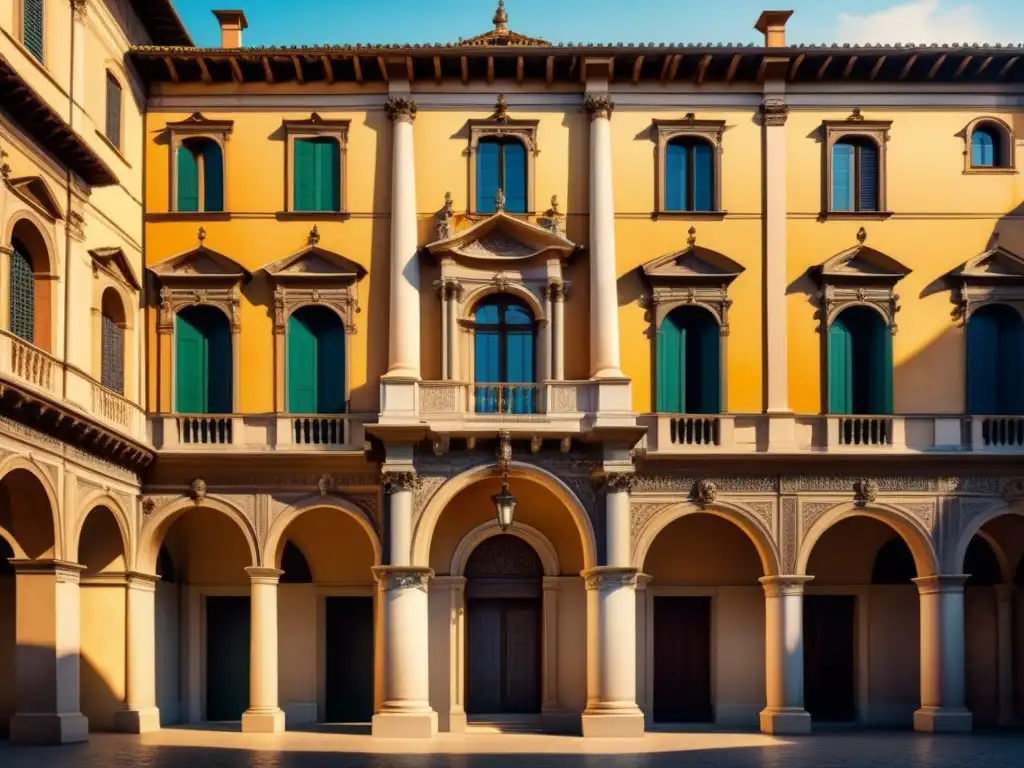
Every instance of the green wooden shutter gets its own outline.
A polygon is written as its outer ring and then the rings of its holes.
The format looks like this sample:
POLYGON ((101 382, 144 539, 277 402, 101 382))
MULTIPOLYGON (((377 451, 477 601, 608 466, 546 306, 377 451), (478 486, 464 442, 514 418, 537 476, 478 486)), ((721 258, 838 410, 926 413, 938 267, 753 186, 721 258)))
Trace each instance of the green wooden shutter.
POLYGON ((972 314, 967 325, 967 366, 968 412, 975 415, 994 415, 999 413, 998 392, 1000 377, 999 365, 1000 357, 998 326, 994 313, 990 312, 991 307, 982 307, 972 314))
POLYGON ((345 331, 340 319, 333 311, 321 307, 325 316, 322 322, 318 339, 317 362, 317 390, 318 396, 317 413, 342 413, 346 410, 345 391, 345 331))
POLYGON ((870 400, 871 405, 870 409, 874 414, 887 415, 892 413, 893 405, 893 365, 892 334, 886 323, 879 317, 872 326, 873 332, 873 349, 874 355, 873 378, 870 400))
POLYGON ((225 414, 233 412, 233 372, 232 339, 228 319, 223 313, 212 307, 206 307, 207 311, 208 366, 209 376, 208 412, 212 414, 225 414))
POLYGON ((318 139, 315 145, 316 163, 316 187, 318 196, 316 210, 323 211, 337 211, 341 210, 340 191, 340 148, 338 142, 332 139, 318 139))
POLYGON ((829 414, 848 414, 852 412, 852 341, 851 334, 841 315, 836 318, 828 330, 827 348, 828 364, 828 394, 829 414))
POLYGON ((23 0, 23 15, 22 22, 23 26, 22 41, 25 46, 34 57, 42 63, 44 59, 44 0, 23 0))
POLYGON ((658 411, 666 413, 682 413, 685 408, 685 356, 686 339, 685 330, 676 319, 676 315, 670 313, 663 321, 658 332, 658 357, 657 361, 658 379, 658 411))
POLYGON ((177 150, 177 210, 181 212, 198 212, 199 201, 198 186, 198 169, 196 156, 188 145, 182 145, 177 150))
POLYGON ((215 141, 207 139, 202 142, 202 148, 204 184, 204 211, 213 212, 220 212, 224 210, 224 173, 223 154, 220 147, 215 141))
POLYGON ((314 329, 308 321, 306 307, 292 313, 288 320, 287 339, 288 378, 287 382, 289 411, 293 413, 309 414, 317 412, 317 387, 318 383, 317 366, 317 341, 314 329))
POLYGON ((180 413, 195 414, 208 412, 208 347, 206 337, 200 322, 201 316, 189 307, 178 314, 176 320, 176 344, 175 377, 176 411, 180 413))
POLYGON ((700 324, 699 333, 695 350, 699 356, 699 397, 693 412, 708 414, 719 413, 721 409, 720 362, 721 339, 719 326, 708 311, 697 309, 705 316, 700 324))
POLYGON ((294 167, 293 171, 294 189, 294 209, 298 211, 313 211, 317 209, 318 191, 316 184, 316 144, 310 139, 295 139, 294 144, 294 167))
POLYGON ((121 122, 122 100, 122 89, 120 84, 114 76, 108 73, 107 80, 106 138, 120 150, 121 142, 121 122))

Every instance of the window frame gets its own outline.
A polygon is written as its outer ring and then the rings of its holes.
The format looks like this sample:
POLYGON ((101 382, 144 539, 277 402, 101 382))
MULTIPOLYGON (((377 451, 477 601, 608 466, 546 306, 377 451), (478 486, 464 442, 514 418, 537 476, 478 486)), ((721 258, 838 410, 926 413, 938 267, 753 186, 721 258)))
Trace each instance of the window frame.
POLYGON ((655 217, 691 218, 721 218, 728 214, 722 205, 722 167, 723 141, 726 124, 724 120, 711 120, 697 119, 692 113, 681 119, 664 119, 656 118, 652 120, 652 131, 656 145, 656 159, 654 200, 655 204, 654 213, 655 217), (706 211, 682 210, 667 209, 665 188, 667 179, 666 168, 668 143, 677 138, 686 138, 705 141, 712 146, 712 210, 706 211))
POLYGON ((169 195, 168 212, 176 216, 185 217, 215 217, 227 215, 230 210, 229 201, 229 186, 227 170, 228 154, 228 139, 233 130, 233 120, 212 120, 205 118, 199 111, 184 120, 166 123, 169 134, 169 195), (179 211, 178 206, 178 176, 177 153, 187 139, 208 139, 218 144, 221 150, 223 189, 223 211, 204 211, 205 200, 204 179, 200 167, 198 177, 199 211, 179 211))
POLYGON ((1001 175, 1018 173, 1016 166, 1016 139, 1012 127, 1002 119, 992 116, 981 116, 972 120, 964 129, 964 175, 1001 175), (978 128, 988 126, 996 129, 1001 135, 1001 140, 1005 146, 1003 147, 1006 157, 1004 164, 989 166, 978 166, 973 164, 973 135, 978 128))
POLYGON ((484 119, 472 119, 468 121, 468 145, 467 152, 468 164, 469 194, 466 211, 468 215, 489 216, 494 214, 477 210, 477 152, 481 140, 486 138, 519 140, 524 146, 526 151, 526 211, 522 213, 506 213, 512 216, 536 216, 536 157, 540 151, 537 144, 539 120, 529 120, 513 119, 507 116, 507 106, 500 97, 494 117, 484 119))
MULTIPOLYGON (((822 144, 823 155, 822 159, 823 169, 822 199, 821 218, 882 219, 890 217, 893 213, 888 207, 887 192, 887 149, 892 121, 867 121, 861 115, 858 109, 851 116, 844 120, 826 120, 822 122, 822 130, 824 137, 822 144), (850 211, 834 210, 833 205, 833 149, 835 144, 847 138, 871 140, 877 146, 879 154, 878 183, 878 210, 862 211, 858 210, 850 211)), ((859 188, 859 177, 856 180, 859 188)))
POLYGON ((290 217, 312 219, 345 217, 349 216, 347 173, 347 158, 348 138, 351 121, 347 119, 325 119, 314 111, 308 119, 286 119, 282 121, 286 144, 285 207, 282 213, 290 217), (295 209, 295 139, 329 138, 339 142, 339 208, 335 211, 309 211, 295 209))
POLYGON ((125 120, 124 113, 124 94, 125 90, 123 81, 108 67, 105 71, 105 120, 102 135, 109 145, 116 150, 119 154, 124 155, 125 120), (111 123, 110 118, 111 98, 111 83, 117 86, 119 99, 117 107, 117 142, 110 136, 111 123))
POLYGON ((17 41, 35 62, 47 69, 48 51, 47 17, 46 0, 39 0, 41 19, 40 25, 41 33, 41 49, 38 57, 25 39, 27 6, 26 0, 21 0, 19 4, 21 12, 17 14, 17 41))

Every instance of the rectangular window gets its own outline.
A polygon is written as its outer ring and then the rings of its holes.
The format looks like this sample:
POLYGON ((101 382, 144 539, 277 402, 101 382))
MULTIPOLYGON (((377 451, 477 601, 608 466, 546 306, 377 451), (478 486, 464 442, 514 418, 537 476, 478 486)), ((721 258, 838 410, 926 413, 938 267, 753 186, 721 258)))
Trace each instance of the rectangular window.
POLYGON ((321 211, 328 212, 341 210, 340 187, 340 148, 336 139, 318 137, 316 138, 297 138, 294 142, 294 210, 299 211, 321 211))
POLYGON ((107 82, 106 137, 112 145, 120 149, 122 100, 122 89, 120 83, 112 74, 107 73, 107 82))
POLYGON ((44 0, 23 0, 22 37, 22 43, 39 62, 44 62, 44 21, 43 6, 44 0))
POLYGON ((519 140, 481 140, 477 147, 477 213, 495 213, 497 194, 500 189, 505 197, 505 211, 511 213, 527 213, 526 179, 527 173, 527 163, 526 148, 519 140))
POLYGON ((714 158, 712 145, 705 140, 683 138, 670 141, 665 148, 665 180, 664 184, 665 210, 670 212, 691 211, 707 212, 715 210, 714 193, 714 158))
POLYGON ((875 212, 880 210, 880 157, 878 147, 869 139, 857 138, 840 141, 833 145, 832 152, 831 185, 831 210, 838 212, 875 212))

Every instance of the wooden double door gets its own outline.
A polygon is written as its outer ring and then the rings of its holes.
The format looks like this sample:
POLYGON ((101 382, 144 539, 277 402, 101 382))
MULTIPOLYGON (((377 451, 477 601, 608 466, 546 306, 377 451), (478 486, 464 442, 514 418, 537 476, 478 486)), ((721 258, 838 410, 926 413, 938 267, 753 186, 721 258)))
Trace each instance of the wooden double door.
POLYGON ((326 676, 324 721, 334 723, 366 723, 372 719, 374 704, 374 630, 372 597, 326 597, 325 609, 326 639, 325 668, 326 676))
POLYGON ((655 596, 654 601, 654 655, 653 716, 655 721, 673 723, 705 723, 714 721, 711 678, 711 597, 655 596))
POLYGON ((804 689, 805 707, 814 721, 833 722, 850 722, 856 720, 855 632, 856 598, 851 595, 806 595, 803 605, 804 671, 804 689))
POLYGON ((248 707, 250 691, 250 596, 206 596, 206 721, 238 721, 248 707))
POLYGON ((516 714, 539 713, 541 708, 541 597, 484 597, 467 600, 467 642, 468 648, 466 709, 468 714, 516 714))

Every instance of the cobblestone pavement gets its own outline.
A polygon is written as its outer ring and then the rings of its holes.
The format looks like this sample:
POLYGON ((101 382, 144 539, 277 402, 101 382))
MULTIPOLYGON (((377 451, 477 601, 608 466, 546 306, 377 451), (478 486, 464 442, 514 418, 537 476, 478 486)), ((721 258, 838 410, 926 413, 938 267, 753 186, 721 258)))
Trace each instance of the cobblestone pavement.
POLYGON ((563 766, 571 768, 628 768, 682 766, 690 768, 865 768, 1021 768, 1024 764, 1024 731, 958 736, 937 736, 887 732, 820 733, 809 737, 778 739, 757 734, 696 733, 650 733, 641 740, 595 740, 531 734, 472 733, 464 735, 443 734, 433 741, 373 740, 369 736, 325 730, 269 735, 244 735, 235 731, 169 729, 145 736, 93 734, 88 745, 26 748, 0 743, 0 765, 4 768, 328 768, 367 766, 373 768, 445 768, 497 768, 563 766))

